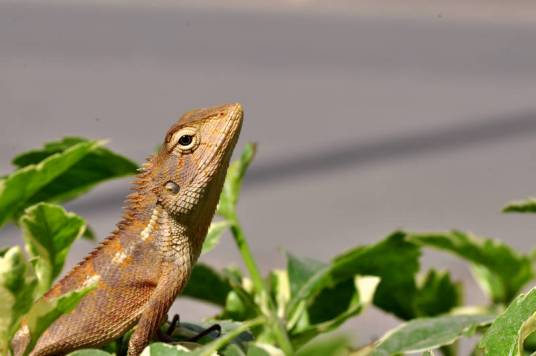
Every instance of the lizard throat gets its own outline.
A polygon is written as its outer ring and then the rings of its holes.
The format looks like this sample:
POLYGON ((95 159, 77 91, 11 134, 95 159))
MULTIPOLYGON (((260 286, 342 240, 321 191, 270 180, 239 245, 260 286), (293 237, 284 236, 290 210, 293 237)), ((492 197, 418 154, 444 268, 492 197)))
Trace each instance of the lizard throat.
POLYGON ((179 262, 183 264, 193 265, 199 256, 203 239, 199 236, 195 236, 194 231, 185 224, 179 222, 170 215, 165 209, 158 205, 153 208, 151 217, 147 225, 140 233, 140 238, 144 241, 152 239, 160 252, 164 259, 170 262, 179 262))

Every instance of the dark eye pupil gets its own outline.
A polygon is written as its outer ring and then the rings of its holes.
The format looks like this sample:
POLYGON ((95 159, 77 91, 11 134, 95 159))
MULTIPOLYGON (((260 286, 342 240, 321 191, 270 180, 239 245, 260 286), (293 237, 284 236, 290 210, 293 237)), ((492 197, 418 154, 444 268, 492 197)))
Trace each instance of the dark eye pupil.
POLYGON ((192 142, 192 136, 190 135, 184 135, 180 137, 178 143, 183 146, 187 146, 191 144, 192 142))

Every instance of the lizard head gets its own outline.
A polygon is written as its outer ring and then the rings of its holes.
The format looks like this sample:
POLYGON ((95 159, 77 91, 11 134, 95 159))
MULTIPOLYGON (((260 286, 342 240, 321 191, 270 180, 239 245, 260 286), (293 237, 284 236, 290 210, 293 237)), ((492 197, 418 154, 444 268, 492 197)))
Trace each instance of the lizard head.
POLYGON ((163 144, 156 158, 155 170, 153 174, 154 184, 153 188, 159 205, 171 215, 177 217, 205 215, 211 219, 220 194, 231 155, 238 138, 243 118, 243 111, 240 104, 228 104, 215 107, 199 109, 188 112, 168 130, 163 144))

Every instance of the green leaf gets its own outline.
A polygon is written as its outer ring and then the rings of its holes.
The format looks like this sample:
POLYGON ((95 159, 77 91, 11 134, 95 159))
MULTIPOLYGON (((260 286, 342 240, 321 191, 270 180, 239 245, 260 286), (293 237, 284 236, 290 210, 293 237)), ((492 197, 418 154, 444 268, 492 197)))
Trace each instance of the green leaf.
POLYGON ((287 256, 287 264, 288 276, 290 284, 291 295, 296 295, 299 291, 307 282, 314 275, 323 269, 328 268, 328 265, 322 262, 309 258, 301 258, 288 253, 287 256))
POLYGON ((224 278, 230 285, 232 289, 227 295, 224 308, 221 314, 216 317, 219 319, 231 319, 237 321, 242 321, 251 319, 261 314, 259 307, 255 302, 251 282, 249 279, 243 277, 239 269, 233 268, 226 268, 223 272, 224 278))
POLYGON ((348 355, 348 351, 350 344, 349 340, 345 337, 340 336, 333 338, 319 340, 315 339, 308 343, 303 346, 296 351, 296 356, 323 356, 327 355, 334 356, 343 356, 348 355))
POLYGON ((30 263, 26 261, 20 247, 14 247, 1 251, 0 256, 0 354, 4 355, 8 354, 9 342, 19 327, 21 319, 30 309, 33 304, 37 280, 30 263))
MULTIPOLYGON (((294 340, 296 341, 298 333, 305 330, 309 330, 299 338, 301 343, 308 341, 315 331, 310 325, 328 320, 344 313, 352 303, 356 291, 351 278, 338 284, 332 285, 326 285, 323 289, 319 290, 318 295, 311 295, 311 298, 307 300, 302 300, 300 307, 294 310, 289 321, 288 326, 295 333, 294 340), (328 300, 332 294, 342 300, 342 309, 340 303, 332 303, 328 300), (328 299, 327 305, 323 305, 326 301, 328 299)), ((287 265, 291 294, 293 297, 299 294, 300 290, 316 274, 329 273, 330 266, 324 263, 308 258, 301 258, 288 253, 287 256, 287 265)))
POLYGON ((90 152, 99 148, 102 142, 90 141, 79 143, 70 147, 63 152, 53 154, 37 164, 30 164, 16 171, 0 181, 0 226, 15 214, 21 212, 35 200, 37 195, 61 176, 81 160, 90 152))
POLYGON ((534 274, 533 270, 532 263, 529 257, 518 254, 515 250, 503 243, 495 240, 478 238, 472 235, 457 231, 453 231, 443 233, 425 233, 419 234, 413 233, 408 235, 409 240, 420 245, 432 247, 450 252, 479 266, 488 269, 490 273, 480 273, 476 276, 485 279, 487 275, 497 279, 492 281, 488 280, 481 282, 490 285, 500 283, 500 288, 496 287, 486 290, 493 293, 490 297, 496 302, 509 303, 526 283, 533 278, 534 274))
POLYGON ((195 350, 201 356, 207 356, 216 354, 216 351, 222 348, 232 342, 235 343, 251 342, 253 340, 251 339, 249 329, 267 321, 263 317, 258 317, 243 323, 231 322, 222 324, 222 335, 218 338, 200 348, 195 350))
POLYGON ((20 220, 20 225, 23 231, 23 235, 27 250, 31 257, 34 258, 34 267, 39 281, 38 288, 38 293, 42 294, 50 288, 54 280, 61 272, 68 252, 74 240, 81 236, 85 228, 85 224, 84 220, 74 213, 67 212, 60 206, 48 203, 39 203, 26 209, 20 220))
POLYGON ((225 181, 217 209, 217 213, 221 216, 228 218, 233 214, 238 201, 243 178, 255 155, 256 149, 256 145, 250 143, 245 146, 240 158, 237 160, 231 163, 228 169, 225 181))
POLYGON ((96 240, 96 234, 93 228, 86 224, 82 237, 83 238, 89 241, 95 242, 96 240))
POLYGON ((60 141, 54 141, 47 143, 45 143, 43 147, 38 149, 33 149, 19 154, 11 160, 12 164, 19 168, 25 167, 29 165, 36 164, 44 160, 50 156, 57 153, 61 153, 69 148, 78 144, 82 142, 87 142, 88 140, 82 138, 74 137, 65 137, 60 141))
POLYGON ((352 305, 356 305, 356 311, 358 310, 357 306, 359 305, 359 294, 354 283, 354 279, 348 279, 340 283, 339 283, 332 287, 325 288, 321 291, 307 308, 307 312, 309 319, 309 323, 316 324, 330 320, 347 311, 352 305))
POLYGON ((218 317, 220 319, 225 319, 227 318, 238 321, 244 321, 255 317, 261 314, 259 307, 255 302, 252 294, 240 286, 233 285, 233 290, 228 293, 226 300, 224 309, 218 317))
POLYGON ((532 354, 532 353, 536 352, 536 332, 532 332, 525 340, 524 347, 524 349, 532 354))
MULTIPOLYGON (((258 325, 265 320, 262 317, 242 323, 226 320, 217 321, 221 328, 222 332, 219 337, 207 338, 209 342, 203 345, 201 343, 185 342, 179 341, 180 345, 184 346, 191 350, 189 355, 196 356, 209 356, 216 355, 216 351, 223 348, 230 343, 237 345, 243 345, 253 341, 253 337, 249 330, 252 327, 258 325)), ((157 343, 153 343, 146 348, 141 355, 183 355, 176 352, 187 352, 187 349, 181 348, 177 348, 173 345, 157 343)), ((205 329, 210 325, 205 323, 204 326, 187 323, 181 323, 180 328, 187 326, 190 331, 182 334, 188 335, 193 330, 196 334, 205 329)), ((224 349, 223 355, 232 356, 240 356, 244 354, 240 348, 232 345, 224 349)), ((172 336, 176 337, 175 331, 172 336)))
POLYGON ((504 207, 502 211, 506 213, 536 213, 536 198, 529 198, 525 200, 512 202, 508 204, 504 207))
POLYGON ((76 307, 82 298, 97 287, 98 282, 98 278, 93 278, 86 283, 80 288, 55 298, 49 299, 42 298, 35 302, 25 318, 31 336, 31 340, 27 347, 27 350, 32 350, 41 335, 55 320, 64 314, 68 313, 76 307))
POLYGON ((479 285, 484 292, 484 294, 491 298, 493 301, 498 302, 503 301, 507 299, 506 290, 501 277, 487 268, 481 265, 476 264, 472 264, 471 267, 472 274, 479 285))
POLYGON ((357 248, 337 257, 333 262, 333 274, 336 279, 341 279, 350 274, 355 274, 380 277, 381 281, 377 288, 373 301, 375 305, 402 318, 411 318, 415 316, 415 308, 411 302, 416 291, 415 276, 419 268, 419 262, 420 252, 418 247, 407 241, 405 233, 401 232, 396 232, 377 244, 357 248))
POLYGON ((486 355, 523 355, 523 342, 532 332, 536 331, 536 288, 534 288, 527 293, 519 295, 508 307, 502 314, 497 317, 480 342, 480 347, 484 349, 486 355))
POLYGON ((347 320, 360 312, 371 303, 376 289, 380 281, 379 277, 369 276, 356 276, 353 280, 349 280, 352 284, 351 293, 346 296, 344 289, 349 288, 348 282, 339 283, 334 290, 324 289, 312 305, 308 307, 306 312, 295 328, 291 332, 292 343, 296 346, 302 345, 318 335, 334 330, 347 320), (346 307, 342 309, 334 307, 335 304, 342 304, 346 307), (329 306, 323 308, 318 305, 323 302, 329 306), (327 292, 324 298, 321 296, 327 292), (343 295, 336 295, 339 293, 343 295), (332 300, 329 299, 330 295, 332 300))
MULTIPOLYGON (((378 356, 384 356, 400 353, 421 352, 451 344, 462 336, 471 336, 478 327, 490 324, 493 320, 495 316, 485 315, 447 315, 433 318, 424 318, 412 320, 400 326, 389 332, 381 339, 377 343, 374 351, 371 355, 378 356)), ((497 355, 507 355, 498 353, 497 355)))
MULTIPOLYGON (((211 319, 201 322, 191 323, 182 321, 177 324, 170 336, 184 346, 191 349, 191 346, 197 346, 208 343, 219 338, 219 337, 228 333, 242 324, 231 320, 209 320, 211 319), (216 332, 211 332, 199 338, 194 342, 188 341, 192 338, 196 336, 217 324, 221 329, 221 335, 216 332)), ((252 341, 254 336, 247 332, 243 332, 234 339, 233 342, 238 342, 242 343, 252 341)), ((170 323, 166 322, 161 327, 162 330, 168 330, 170 323)))
POLYGON ((234 344, 230 344, 221 352, 219 353, 222 354, 224 356, 246 356, 246 354, 244 352, 238 345, 234 344))
POLYGON ((288 275, 286 270, 281 270, 277 269, 270 272, 269 277, 270 292, 270 296, 275 303, 277 315, 281 318, 284 318, 286 314, 286 306, 290 298, 290 291, 289 280, 288 275))
MULTIPOLYGON (((99 145, 94 147, 82 158, 60 176, 48 184, 31 199, 30 203, 42 201, 49 201, 60 202, 73 199, 89 190, 97 184, 110 179, 122 177, 137 173, 138 164, 122 156, 117 154, 106 148, 99 145)), ((57 154, 61 154, 73 147, 82 143, 93 142, 86 139, 75 137, 67 137, 62 140, 48 143, 41 149, 34 150, 21 154, 14 159, 13 163, 19 167, 25 167, 31 164, 38 164, 52 155, 57 154)))
POLYGON ((194 356, 198 353, 192 352, 183 346, 179 345, 173 345, 165 343, 157 342, 151 344, 145 348, 141 354, 141 356, 181 356, 183 355, 194 356))
POLYGON ((461 304, 461 284, 452 282, 448 272, 439 272, 432 269, 428 273, 419 287, 415 297, 415 303, 418 315, 421 316, 435 316, 449 312, 451 309, 461 304))
POLYGON ((222 314, 217 317, 220 318, 230 318, 239 321, 243 321, 249 319, 258 315, 258 311, 251 297, 244 298, 244 294, 242 294, 235 290, 232 290, 227 296, 225 306, 222 314))
POLYGON ((228 221, 224 220, 225 221, 215 222, 210 225, 207 235, 203 244, 201 254, 207 253, 213 249, 219 242, 223 233, 232 225, 228 221))
POLYGON ((227 296, 231 290, 231 286, 221 274, 207 265, 199 263, 194 266, 191 276, 181 295, 190 297, 212 303, 224 307, 226 302, 227 296))
MULTIPOLYGON (((254 341, 253 334, 247 329, 243 330, 238 333, 234 332, 243 326, 243 322, 238 322, 231 320, 217 320, 216 322, 220 325, 222 330, 220 336, 214 339, 217 339, 222 336, 224 336, 230 333, 234 334, 232 341, 233 343, 235 342, 241 344, 254 341)), ((210 325, 213 325, 213 321, 208 321, 211 323, 210 325)), ((209 325, 206 325, 207 328, 209 325)))
POLYGON ((79 350, 69 353, 68 356, 113 356, 114 354, 106 352, 102 350, 96 349, 81 349, 83 350, 79 350))
POLYGON ((251 343, 249 344, 247 352, 247 356, 284 356, 284 354, 282 350, 272 345, 264 343, 257 342, 255 343, 251 343))
POLYGON ((420 254, 419 248, 412 243, 406 241, 406 235, 402 232, 396 232, 377 244, 355 248, 335 258, 330 265, 317 271, 292 297, 288 309, 292 319, 293 315, 301 303, 313 300, 323 289, 334 286, 349 279, 353 279, 357 275, 379 276, 381 280, 374 297, 375 305, 402 318, 412 318, 416 313, 413 301, 416 291, 415 281, 414 277, 419 267, 418 259, 420 254))

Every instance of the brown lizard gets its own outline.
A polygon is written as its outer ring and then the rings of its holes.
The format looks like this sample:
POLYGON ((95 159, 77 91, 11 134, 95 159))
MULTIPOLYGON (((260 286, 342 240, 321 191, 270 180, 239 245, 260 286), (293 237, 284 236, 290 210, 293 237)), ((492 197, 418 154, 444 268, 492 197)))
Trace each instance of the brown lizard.
MULTIPOLYGON (((128 197, 122 218, 114 232, 69 273, 52 287, 42 298, 53 298, 81 287, 89 281, 98 279, 97 287, 83 298, 73 311, 60 317, 42 334, 30 356, 39 356, 65 354, 77 349, 102 345, 114 340, 136 325, 128 346, 128 355, 139 355, 166 317, 168 310, 188 280, 193 266, 199 256, 202 244, 213 216, 222 188, 231 154, 238 138, 243 118, 242 108, 238 103, 215 107, 195 110, 187 113, 169 129, 160 150, 145 163, 135 181, 133 191, 128 197)), ((15 356, 22 355, 30 339, 27 326, 22 326, 12 342, 15 356)))

